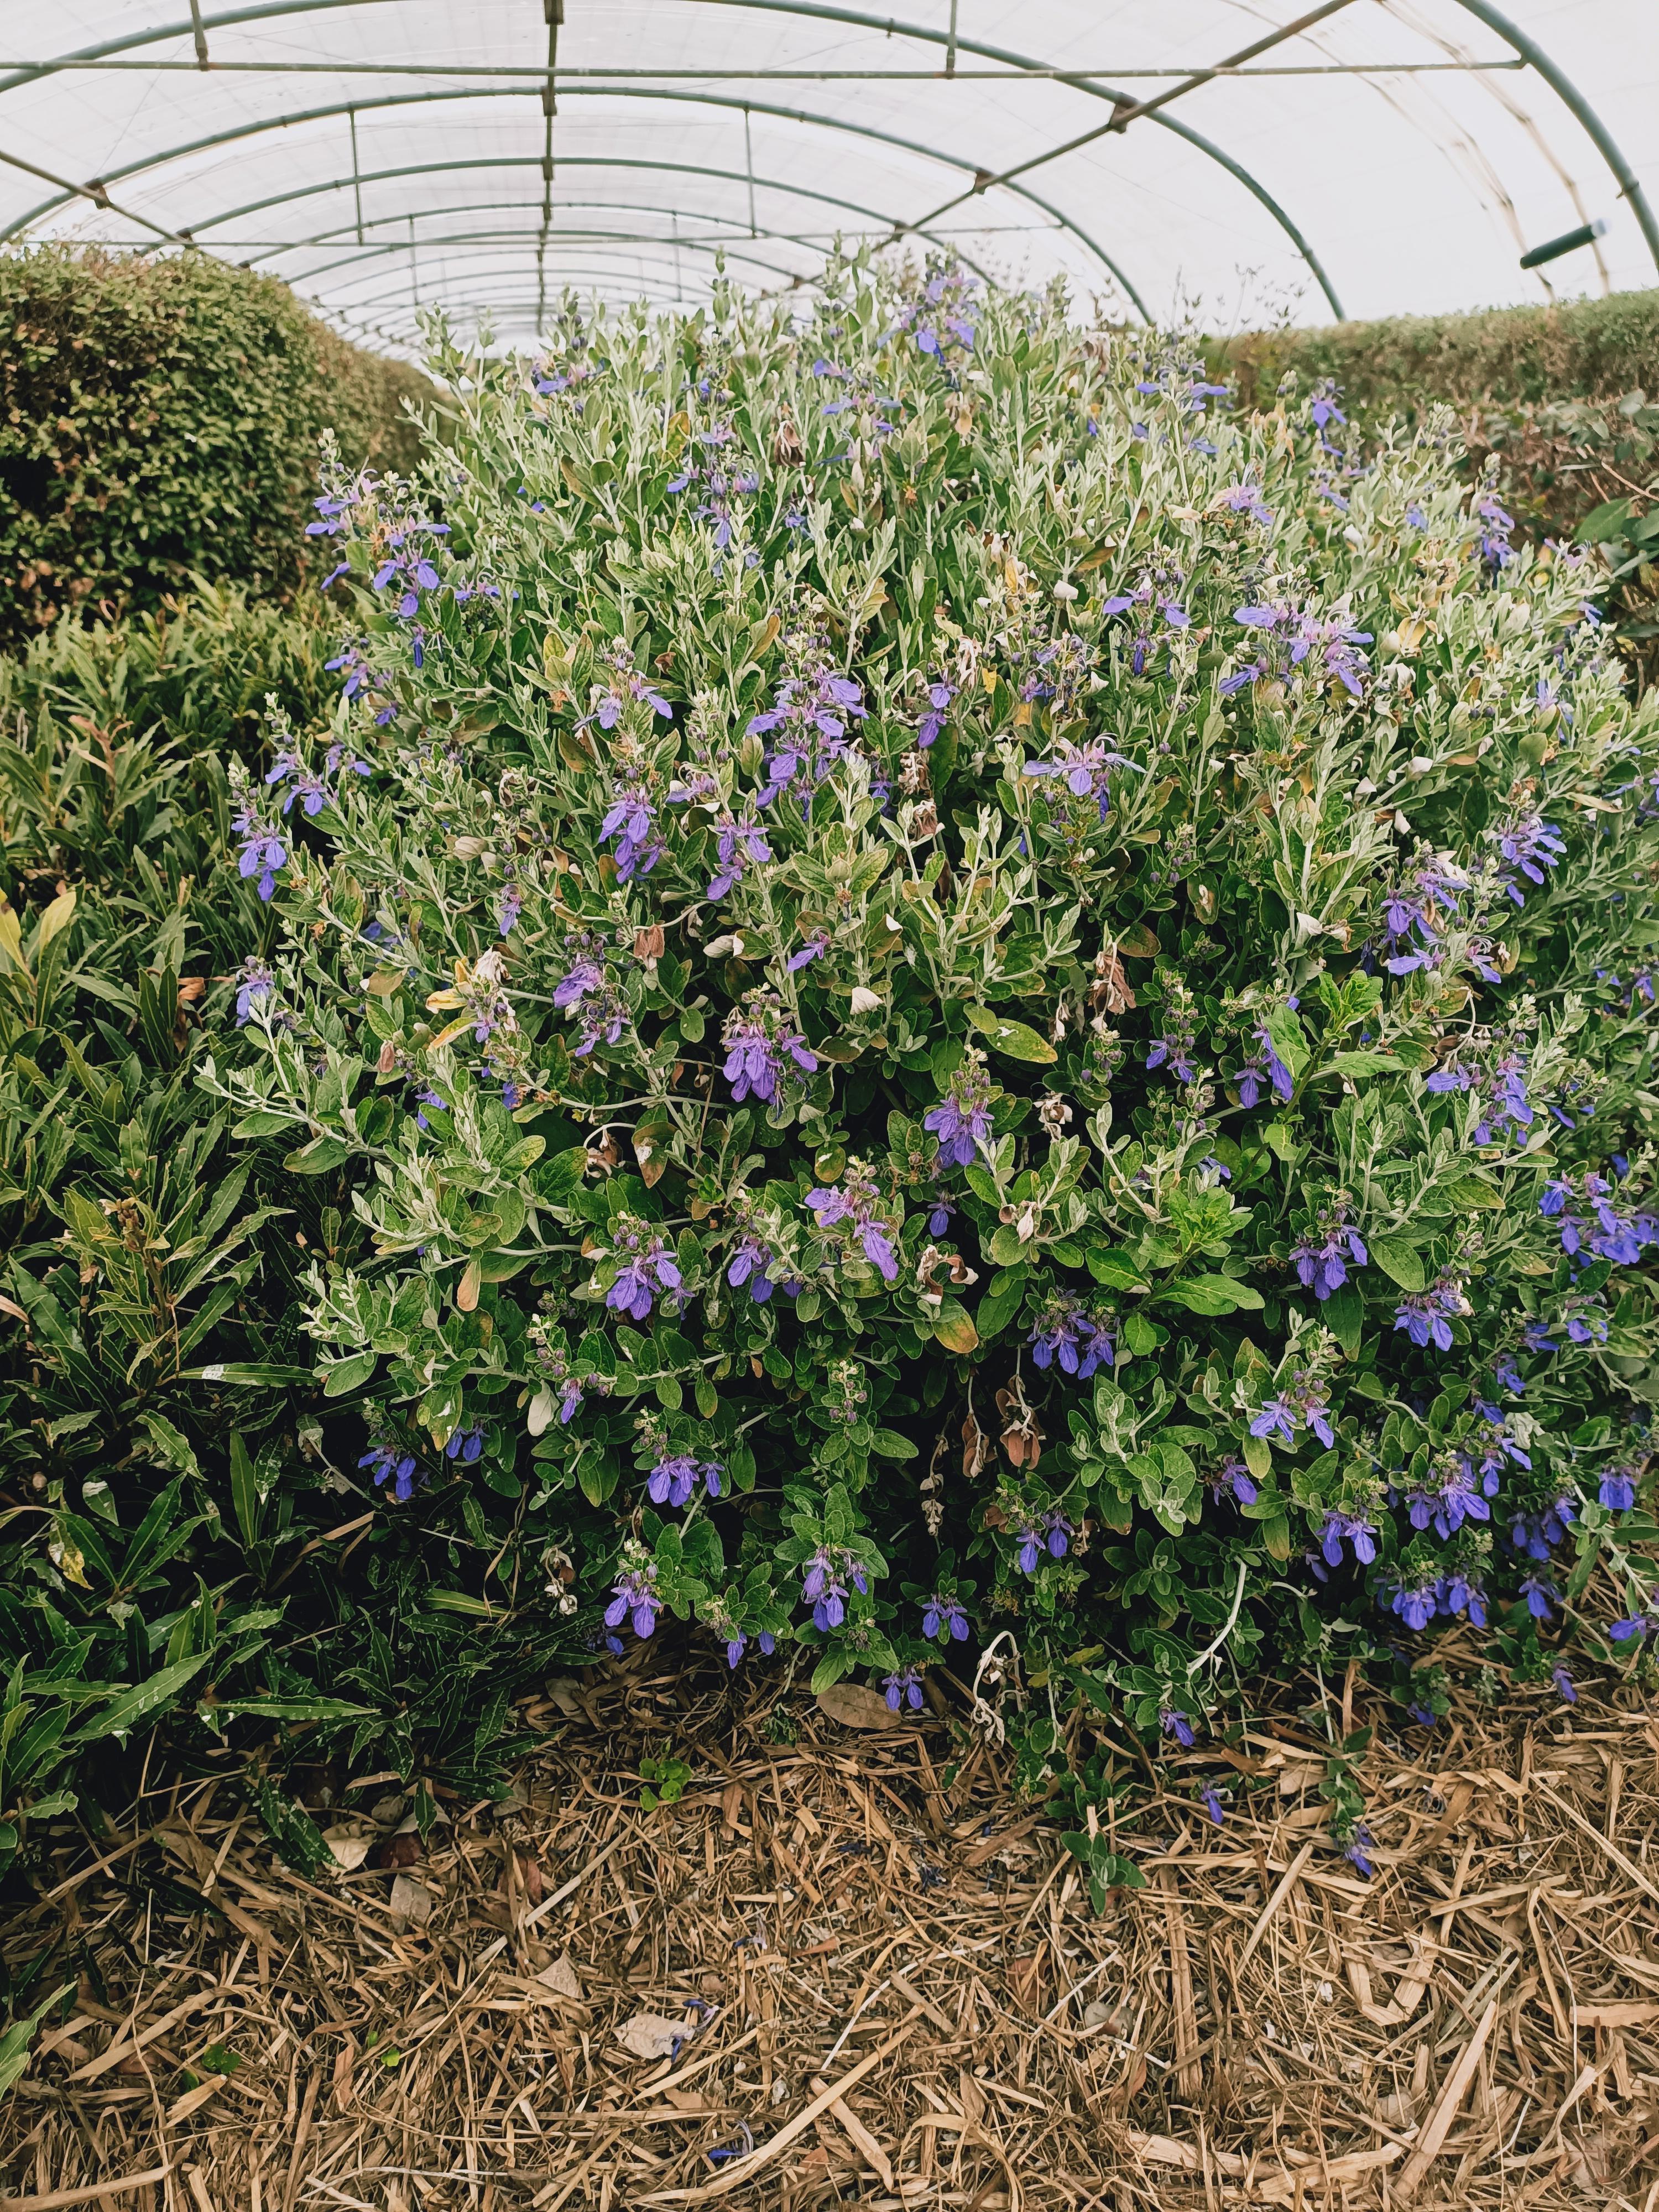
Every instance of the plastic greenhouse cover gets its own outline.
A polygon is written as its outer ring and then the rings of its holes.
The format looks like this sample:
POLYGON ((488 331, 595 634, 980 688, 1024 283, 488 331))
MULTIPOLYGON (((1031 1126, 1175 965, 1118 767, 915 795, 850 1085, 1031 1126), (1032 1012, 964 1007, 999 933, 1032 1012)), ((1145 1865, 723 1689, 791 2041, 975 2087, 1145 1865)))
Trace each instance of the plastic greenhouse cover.
POLYGON ((487 310, 504 343, 528 343, 565 291, 696 303, 717 272, 757 289, 798 291, 835 237, 951 252, 988 275, 1028 284, 1059 276, 1120 319, 1197 313, 1208 327, 1440 311, 1654 283, 1659 235, 1640 181, 1659 169, 1659 0, 899 0, 896 17, 818 0, 64 0, 0 13, 0 227, 10 240, 74 238, 177 252, 184 243, 282 276, 341 329, 382 348, 416 349, 420 308, 442 301, 466 325, 487 310), (1526 272, 1522 253, 1599 221, 1606 232, 1526 272))

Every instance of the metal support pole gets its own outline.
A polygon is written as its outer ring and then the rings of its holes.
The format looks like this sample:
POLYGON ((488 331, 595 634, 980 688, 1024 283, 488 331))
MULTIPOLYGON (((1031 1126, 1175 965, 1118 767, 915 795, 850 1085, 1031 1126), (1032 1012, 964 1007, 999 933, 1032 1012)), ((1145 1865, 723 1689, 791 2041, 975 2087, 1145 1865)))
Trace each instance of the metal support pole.
POLYGON ((945 70, 945 76, 953 78, 956 70, 958 0, 951 0, 949 29, 945 70))
POLYGON ((352 169, 357 243, 363 244, 363 230, 360 167, 355 107, 349 111, 352 161, 352 169))
POLYGON ((201 71, 207 71, 210 67, 205 27, 204 23, 199 0, 190 0, 191 13, 197 65, 201 71))
POLYGON ((750 119, 750 111, 746 104, 744 108, 744 118, 750 234, 751 239, 757 237, 756 216, 755 187, 750 119))
POLYGON ((1659 267, 1659 224, 1639 180, 1592 107, 1540 46, 1486 0, 1458 0, 1458 3, 1505 40, 1551 87, 1589 135, 1620 185, 1621 197, 1628 202, 1656 264, 1659 267))
POLYGON ((545 322, 545 258, 552 225, 552 186, 554 176, 554 122, 556 112, 556 65, 558 32, 564 15, 563 0, 543 0, 544 18, 548 31, 547 72, 541 96, 544 119, 544 139, 542 162, 543 196, 540 233, 537 252, 538 291, 536 327, 540 336, 545 322))

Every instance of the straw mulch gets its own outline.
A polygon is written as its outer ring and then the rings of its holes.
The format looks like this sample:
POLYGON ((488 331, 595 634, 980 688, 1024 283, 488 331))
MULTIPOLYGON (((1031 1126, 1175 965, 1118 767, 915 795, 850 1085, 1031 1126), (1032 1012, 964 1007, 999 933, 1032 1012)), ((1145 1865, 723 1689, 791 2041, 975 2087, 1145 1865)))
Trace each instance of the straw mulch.
MULTIPOLYGON (((550 1687, 525 1717, 545 1739, 505 1806, 453 1802, 426 1849, 386 1778, 332 1798, 325 1769, 310 1770, 309 1802, 355 1869, 302 1879, 280 1864, 234 1779, 152 1792, 113 1842, 64 1831, 37 1899, 0 1930, 12 1974, 57 1941, 52 1974, 79 1989, 48 2021, 0 2127, 0 2203, 48 2208, 91 2202, 143 2212, 553 2212, 651 2206, 965 2208, 967 2212, 1185 2212, 1185 2207, 1659 2208, 1659 1724, 1627 1687, 1563 1709, 1553 1693, 1516 1689, 1494 1712, 1467 1696, 1431 1738, 1382 1725, 1363 1769, 1377 1871, 1367 1883, 1326 1840, 1320 1698, 1259 1722, 1230 1765, 1197 1752, 1124 1801, 1116 1837, 1148 1876, 1097 1917, 1050 1815, 1012 1793, 1004 1753, 963 1726, 964 1699, 893 1727, 842 1725, 795 1687, 778 1704, 741 1710, 725 1680, 651 1672, 648 1654, 550 1687), (678 1803, 642 1810, 639 1765, 670 1749, 692 1770, 678 1803), (1189 1795, 1205 1779, 1230 1785, 1226 1824, 1213 1827, 1189 1795)), ((1328 1691, 1331 1729, 1370 1718, 1352 1681, 1328 1691)))

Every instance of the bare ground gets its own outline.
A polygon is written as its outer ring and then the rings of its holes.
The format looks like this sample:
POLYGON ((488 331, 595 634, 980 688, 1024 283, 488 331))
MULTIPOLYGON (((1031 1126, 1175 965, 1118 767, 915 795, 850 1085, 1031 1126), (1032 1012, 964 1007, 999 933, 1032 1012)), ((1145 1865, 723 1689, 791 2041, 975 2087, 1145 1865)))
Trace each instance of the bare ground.
POLYGON ((1659 1719, 1632 1688, 1584 1692, 1570 1712, 1551 1691, 1509 1691, 1495 1712, 1467 1695, 1431 1738, 1381 1727, 1363 1768, 1376 1872, 1365 1881, 1325 1837, 1324 1735, 1289 1695, 1227 1760, 1202 1751, 1143 1784, 1119 1836, 1148 1877, 1097 1915, 1051 1814, 1014 1796, 1002 1752, 969 1735, 957 1705, 886 1727, 842 1726, 802 1694, 745 1708, 723 1678, 649 1674, 647 1656, 550 1686, 525 1716, 544 1739, 505 1806, 451 1802, 425 1847, 390 1777, 333 1796, 325 1769, 295 1774, 350 1869, 304 1878, 282 1865, 233 1779, 150 1791, 112 1838, 63 1830, 39 1895, 0 1929, 11 1975, 57 1945, 37 1991, 65 1988, 0 2119, 0 2203, 38 2208, 99 2203, 136 2212, 605 2212, 637 2206, 967 2208, 967 2212, 1214 2212, 1215 2207, 1659 2209, 1659 1719), (643 1809, 639 1765, 669 1747, 691 1770, 678 1803, 643 1809), (1231 1791, 1218 1829, 1188 1795, 1207 1779, 1231 1791))

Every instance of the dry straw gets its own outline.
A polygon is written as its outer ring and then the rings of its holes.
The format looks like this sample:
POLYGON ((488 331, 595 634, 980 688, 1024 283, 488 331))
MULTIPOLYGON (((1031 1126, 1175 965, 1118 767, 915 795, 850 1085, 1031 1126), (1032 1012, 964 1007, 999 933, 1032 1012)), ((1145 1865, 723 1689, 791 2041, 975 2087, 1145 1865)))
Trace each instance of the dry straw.
POLYGON ((1516 1691, 1494 1715, 1466 1699, 1428 1742, 1381 1729, 1364 1771, 1377 1873, 1368 1883, 1323 1839, 1322 1737, 1288 1697, 1226 1762, 1198 1753, 1170 1772, 1170 1790, 1230 1783, 1235 1800, 1219 1830, 1183 1795, 1147 1793, 1117 1828, 1149 1880, 1097 1917, 1048 1815, 1017 1802, 1000 1753, 969 1740, 955 1713, 854 1730, 812 1708, 737 1711, 726 1682, 647 1672, 646 1651, 623 1668, 553 1686, 526 1717, 546 1737, 505 1807, 453 1802, 424 1850, 388 1777, 322 1809, 325 1771, 309 1770, 313 1808, 352 1869, 307 1880, 283 1868, 229 1783, 182 1784, 145 1798, 116 1838, 54 1837, 59 1866, 3 1936, 13 1974, 55 1938, 80 1990, 69 2018, 49 2026, 0 2123, 3 2205, 162 2212, 613 2212, 641 2206, 957 2208, 978 2212, 1216 2212, 1224 2206, 1655 2211, 1659 2196, 1659 1724, 1628 1688, 1567 1711, 1540 1693, 1516 1691), (639 1761, 671 1746, 693 1771, 680 1803, 641 1810, 639 1761))

